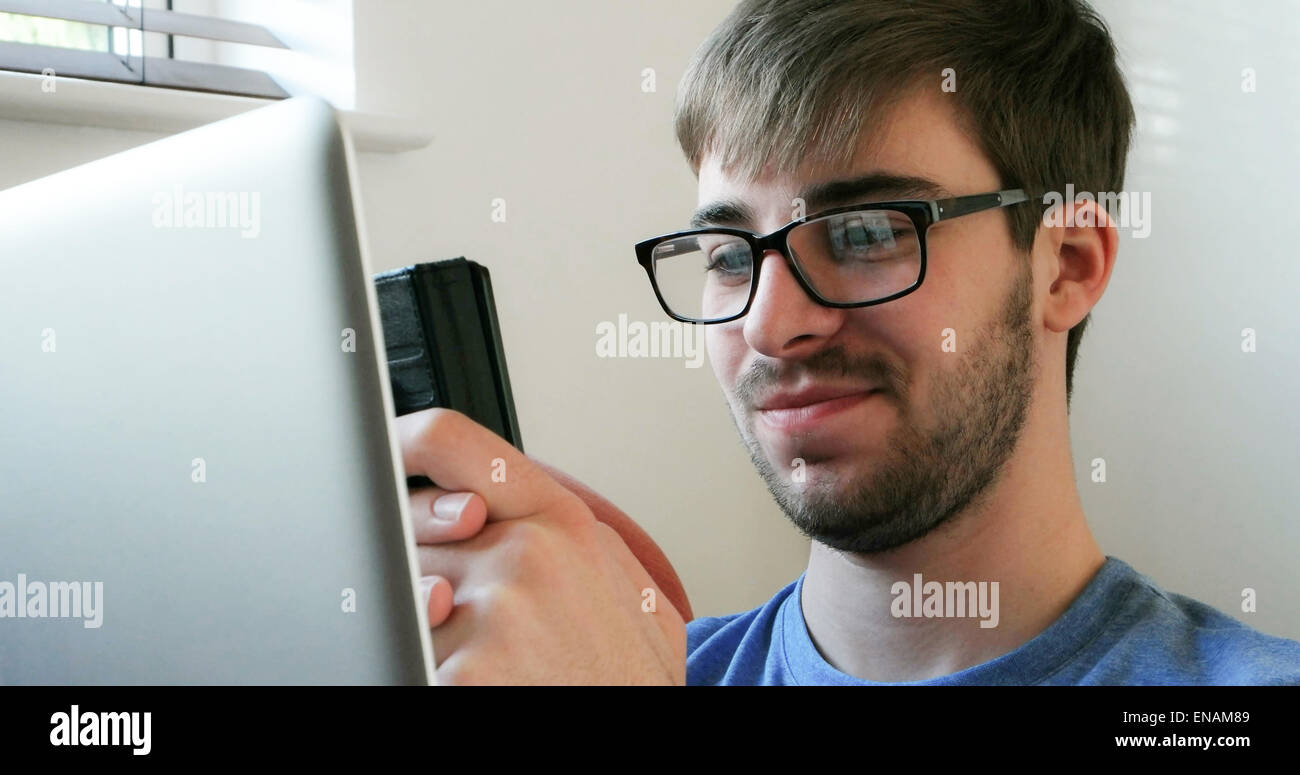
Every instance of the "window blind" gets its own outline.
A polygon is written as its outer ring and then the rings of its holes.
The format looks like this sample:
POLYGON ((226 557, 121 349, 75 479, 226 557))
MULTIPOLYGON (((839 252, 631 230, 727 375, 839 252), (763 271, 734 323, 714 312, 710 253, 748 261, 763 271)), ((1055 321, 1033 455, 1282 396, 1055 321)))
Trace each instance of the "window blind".
POLYGON ((265 27, 233 20, 156 8, 120 5, 102 0, 0 0, 0 13, 36 18, 53 19, 105 29, 104 41, 113 41, 112 30, 138 30, 142 45, 124 50, 122 46, 106 45, 102 49, 0 40, 0 69, 41 74, 51 71, 60 76, 259 97, 282 98, 290 96, 271 76, 262 71, 207 62, 181 60, 171 56, 149 55, 142 41, 146 32, 281 49, 289 48, 265 27))

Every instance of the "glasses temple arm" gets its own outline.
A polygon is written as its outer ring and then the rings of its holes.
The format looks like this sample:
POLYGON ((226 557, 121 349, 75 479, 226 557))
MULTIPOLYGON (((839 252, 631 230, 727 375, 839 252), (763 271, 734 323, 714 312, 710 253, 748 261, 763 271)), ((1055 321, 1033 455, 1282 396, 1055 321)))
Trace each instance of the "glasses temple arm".
POLYGON ((1030 200, 1024 189, 1010 189, 994 193, 963 196, 934 201, 936 221, 949 219, 985 210, 1021 203, 1030 200))

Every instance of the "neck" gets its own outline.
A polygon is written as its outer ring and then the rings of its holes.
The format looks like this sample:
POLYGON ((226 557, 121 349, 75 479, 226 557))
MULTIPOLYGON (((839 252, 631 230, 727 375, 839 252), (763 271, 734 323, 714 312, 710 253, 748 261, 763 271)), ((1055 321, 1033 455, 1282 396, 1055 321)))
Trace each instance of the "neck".
POLYGON ((802 603, 806 625, 819 652, 837 670, 862 679, 889 682, 923 680, 951 674, 1008 653, 1043 631, 1069 607, 1106 560, 1089 530, 1075 484, 1068 442, 1068 421, 1063 404, 1051 417, 1033 416, 1043 410, 1035 401, 1016 450, 997 480, 978 502, 923 538, 893 550, 871 555, 843 553, 814 542, 803 584, 802 603), (910 603, 928 597, 923 586, 933 581, 947 587, 947 582, 984 582, 986 592, 997 582, 996 611, 996 618, 968 609, 965 616, 927 616, 910 603), (915 589, 915 574, 921 574, 922 590, 915 589))

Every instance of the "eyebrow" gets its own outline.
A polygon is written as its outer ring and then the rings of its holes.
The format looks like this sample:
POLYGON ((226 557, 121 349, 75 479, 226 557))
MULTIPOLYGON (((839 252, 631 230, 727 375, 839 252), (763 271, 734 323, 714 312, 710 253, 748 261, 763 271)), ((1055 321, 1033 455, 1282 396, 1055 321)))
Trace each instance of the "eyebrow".
MULTIPOLYGON (((799 197, 804 200, 806 212, 812 213, 842 205, 901 199, 944 199, 952 196, 942 185, 925 177, 901 175, 884 172, 873 172, 862 176, 820 183, 805 188, 799 197)), ((755 220, 753 209, 740 199, 724 199, 699 207, 690 220, 690 227, 724 226, 749 227, 755 220)))

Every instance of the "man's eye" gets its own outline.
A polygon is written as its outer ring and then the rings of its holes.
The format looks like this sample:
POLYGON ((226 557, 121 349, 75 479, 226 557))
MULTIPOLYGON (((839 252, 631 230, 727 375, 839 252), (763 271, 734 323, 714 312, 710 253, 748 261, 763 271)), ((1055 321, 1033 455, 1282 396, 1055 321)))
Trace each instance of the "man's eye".
POLYGON ((719 271, 729 273, 739 273, 748 271, 749 255, 749 249, 738 246, 729 246, 712 251, 709 255, 709 261, 706 268, 709 271, 719 271))

